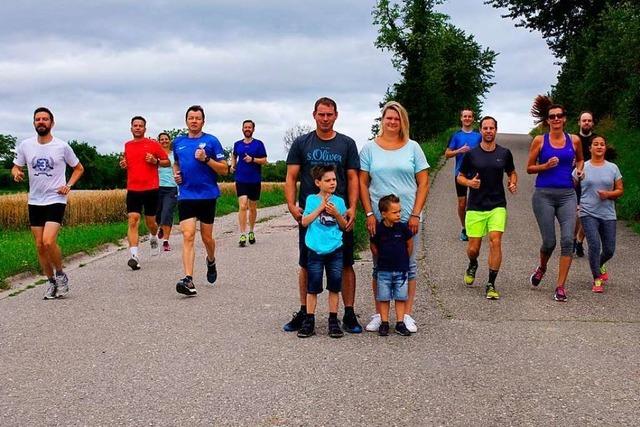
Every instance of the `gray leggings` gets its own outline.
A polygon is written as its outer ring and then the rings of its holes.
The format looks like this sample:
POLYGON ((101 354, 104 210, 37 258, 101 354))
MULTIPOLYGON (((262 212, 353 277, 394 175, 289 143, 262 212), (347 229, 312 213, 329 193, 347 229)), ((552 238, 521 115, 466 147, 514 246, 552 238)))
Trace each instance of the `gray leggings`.
POLYGON ((560 225, 560 229, 561 235, 560 239, 561 251, 561 256, 571 256, 573 251, 573 238, 576 219, 576 211, 577 205, 574 188, 536 188, 532 198, 532 203, 534 214, 536 218, 542 239, 541 252, 547 255, 551 255, 556 246, 555 223, 555 218, 557 218, 560 225))

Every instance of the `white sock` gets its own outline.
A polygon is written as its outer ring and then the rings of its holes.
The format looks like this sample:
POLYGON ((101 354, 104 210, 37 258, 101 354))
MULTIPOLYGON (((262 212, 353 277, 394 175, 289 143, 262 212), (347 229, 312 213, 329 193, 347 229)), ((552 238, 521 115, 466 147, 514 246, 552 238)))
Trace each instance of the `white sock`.
POLYGON ((138 248, 139 247, 133 246, 129 248, 132 257, 137 257, 138 253, 138 248))
POLYGON ((155 235, 150 234, 150 240, 153 241, 157 241, 157 236, 155 235))

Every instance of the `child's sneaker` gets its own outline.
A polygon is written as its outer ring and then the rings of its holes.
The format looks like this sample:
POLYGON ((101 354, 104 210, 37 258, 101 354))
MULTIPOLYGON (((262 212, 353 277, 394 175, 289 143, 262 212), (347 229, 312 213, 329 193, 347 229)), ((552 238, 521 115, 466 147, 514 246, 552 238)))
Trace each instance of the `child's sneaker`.
POLYGON ((340 327, 337 318, 329 318, 328 325, 328 335, 332 338, 340 338, 344 336, 344 333, 340 327))
POLYGON ((378 332, 379 336, 388 336, 389 332, 389 322, 382 322, 382 320, 378 328, 378 332))
POLYGON ((556 288, 554 295, 554 300, 558 301, 559 302, 566 302, 567 298, 565 291, 563 286, 560 286, 556 288))
POLYGON ((371 317, 371 321, 366 325, 366 330, 370 332, 380 331, 379 330, 379 329, 381 325, 381 318, 380 314, 376 313, 371 317))
POLYGON ((530 282, 532 286, 536 286, 537 287, 541 282, 543 278, 546 271, 540 266, 538 266, 534 272, 530 277, 530 282))
POLYGON ((409 331, 404 323, 405 322, 397 322, 395 328, 395 332, 400 335, 405 336, 410 336, 411 334, 411 332, 409 331))
POLYGON ((306 338, 315 335, 315 321, 314 317, 308 316, 307 314, 307 316, 302 324, 301 328, 298 331, 297 336, 301 338, 306 338))
POLYGON ((604 291, 604 285, 605 281, 600 277, 599 277, 594 280, 592 288, 592 292, 597 293, 603 293, 604 291))
POLYGON ((417 332, 417 326, 415 320, 409 314, 405 314, 403 320, 405 325, 410 332, 413 333, 417 332))

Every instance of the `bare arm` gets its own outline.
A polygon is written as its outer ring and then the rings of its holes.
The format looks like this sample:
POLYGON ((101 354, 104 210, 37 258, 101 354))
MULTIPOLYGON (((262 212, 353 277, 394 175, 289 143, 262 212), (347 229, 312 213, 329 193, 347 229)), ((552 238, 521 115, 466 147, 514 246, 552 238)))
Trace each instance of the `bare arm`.
POLYGON ((352 230, 355 222, 355 218, 357 205, 359 197, 359 183, 358 170, 354 169, 347 169, 347 180, 348 202, 348 206, 347 211, 345 215, 347 222, 345 229, 347 231, 352 230))
POLYGON ((537 161, 543 142, 543 136, 537 135, 533 140, 530 146, 527 165, 527 174, 535 174, 551 168, 557 166, 557 157, 555 163, 551 161, 553 158, 543 164, 538 164, 537 161))
POLYGON ((301 218, 301 225, 304 227, 308 227, 320 214, 327 206, 326 198, 325 200, 323 197, 322 201, 319 206, 315 210, 301 218))
POLYGON ((408 239, 406 245, 407 243, 407 251, 409 255, 411 255, 413 251, 413 247, 414 245, 413 241, 414 239, 412 238, 410 239, 408 239))
POLYGON ((574 150, 576 158, 576 165, 577 175, 579 179, 583 176, 584 161, 584 157, 582 147, 581 139, 575 135, 571 135, 571 137, 573 142, 574 150))
POLYGON ((508 191, 509 191, 513 194, 515 194, 517 190, 517 186, 518 178, 517 174, 515 170, 511 171, 513 172, 507 174, 508 178, 507 185, 508 191))
POLYGON ((78 164, 74 167, 71 175, 67 183, 63 186, 58 189, 56 193, 64 195, 68 194, 72 186, 76 184, 84 172, 84 167, 79 161, 78 164))
POLYGON ((624 194, 623 183, 622 179, 619 179, 614 182, 614 189, 609 191, 603 190, 599 190, 598 192, 602 200, 608 199, 615 200, 619 198, 624 194))
POLYGON ((429 190, 429 177, 428 172, 426 169, 419 172, 415 175, 418 186, 416 194, 416 199, 408 223, 409 228, 414 235, 418 232, 420 216, 425 204, 429 190))
MULTIPOLYGON (((364 209, 365 213, 373 212, 373 207, 371 203, 369 189, 370 180, 370 176, 368 172, 360 169, 359 174, 359 183, 360 201, 364 209)), ((366 218, 366 226, 370 236, 374 236, 376 228, 376 220, 375 216, 371 215, 366 218)))
POLYGON ((18 165, 14 164, 12 168, 11 173, 15 182, 21 182, 24 180, 24 176, 23 167, 18 165))
POLYGON ((287 165, 287 172, 285 182, 285 186, 284 190, 287 205, 290 212, 293 217, 297 222, 301 222, 303 210, 300 207, 296 205, 296 192, 297 188, 296 186, 297 180, 300 170, 300 165, 292 164, 287 165))

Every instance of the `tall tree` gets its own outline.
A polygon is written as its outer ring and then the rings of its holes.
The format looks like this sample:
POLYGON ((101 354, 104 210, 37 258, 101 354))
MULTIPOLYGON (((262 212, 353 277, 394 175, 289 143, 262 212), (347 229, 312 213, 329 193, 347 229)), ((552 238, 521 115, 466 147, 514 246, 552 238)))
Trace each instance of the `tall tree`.
POLYGON ((10 168, 12 167, 15 150, 17 139, 16 137, 8 134, 0 134, 0 168, 10 168))

